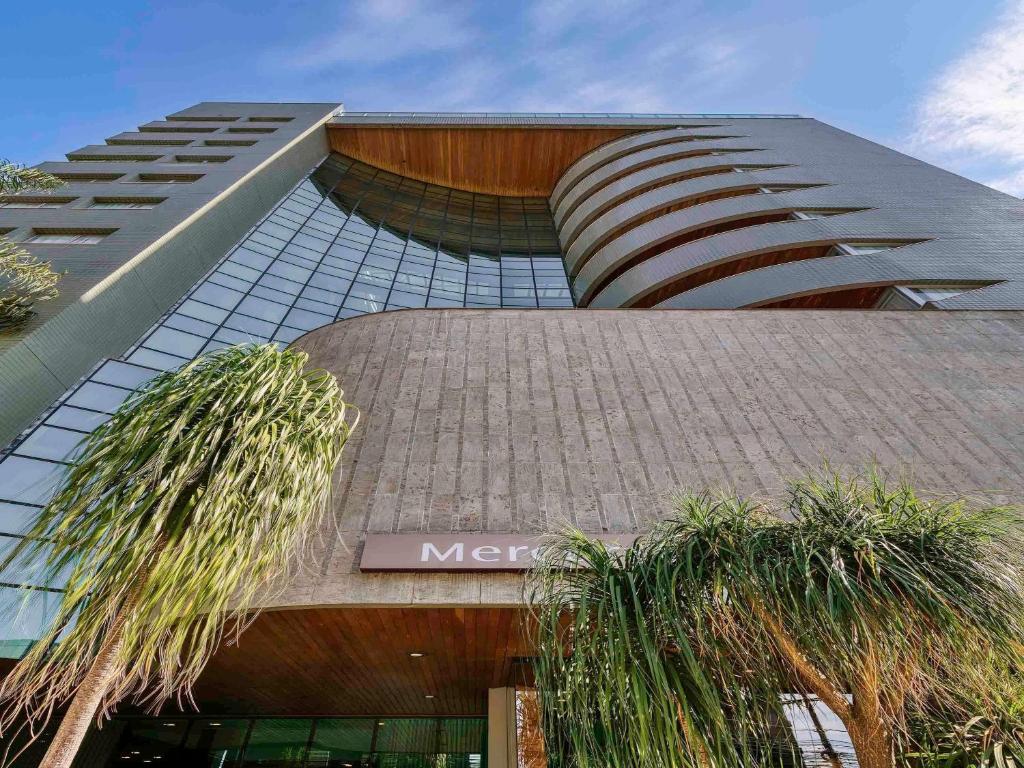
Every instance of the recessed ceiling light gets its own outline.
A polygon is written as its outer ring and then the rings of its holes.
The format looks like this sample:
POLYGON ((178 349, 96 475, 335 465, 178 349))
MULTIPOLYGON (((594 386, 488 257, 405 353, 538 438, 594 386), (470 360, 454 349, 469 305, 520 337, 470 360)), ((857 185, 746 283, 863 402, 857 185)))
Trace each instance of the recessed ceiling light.
POLYGON ((384 726, 385 724, 385 722, 384 721, 380 721, 376 724, 379 726, 384 726))
POLYGON ((426 656, 426 653, 422 652, 409 652, 409 656, 413 658, 421 658, 426 656))
POLYGON ((209 726, 213 727, 217 727, 221 725, 221 723, 219 722, 213 722, 209 723, 209 726))
POLYGON ((434 695, 430 694, 426 694, 424 698, 429 699, 434 699, 435 697, 434 695))

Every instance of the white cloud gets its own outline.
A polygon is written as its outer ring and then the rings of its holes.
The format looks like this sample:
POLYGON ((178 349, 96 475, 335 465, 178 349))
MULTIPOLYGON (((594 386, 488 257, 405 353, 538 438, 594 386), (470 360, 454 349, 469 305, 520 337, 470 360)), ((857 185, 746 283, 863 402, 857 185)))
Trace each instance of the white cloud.
POLYGON ((955 61, 938 77, 918 107, 916 130, 912 138, 913 149, 927 156, 949 163, 963 172, 978 175, 972 166, 980 159, 987 160, 985 172, 990 174, 993 161, 1001 166, 1004 172, 996 172, 987 183, 1015 195, 1024 195, 1024 0, 1011 0, 993 27, 982 35, 968 51, 955 61))
POLYGON ((337 21, 337 29, 287 55, 287 63, 294 68, 310 70, 325 69, 338 64, 384 64, 415 56, 454 50, 469 44, 475 37, 467 9, 461 4, 444 0, 370 0, 350 9, 337 21))

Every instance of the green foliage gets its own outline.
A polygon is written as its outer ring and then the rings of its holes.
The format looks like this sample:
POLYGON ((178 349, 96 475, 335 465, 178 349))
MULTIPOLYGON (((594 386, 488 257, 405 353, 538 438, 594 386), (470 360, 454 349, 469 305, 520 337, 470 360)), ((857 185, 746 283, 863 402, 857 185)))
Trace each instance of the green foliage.
POLYGON ((48 191, 62 186, 64 182, 59 178, 38 169, 16 164, 4 159, 0 158, 0 195, 10 195, 25 191, 48 191))
MULTIPOLYGON (((0 237, 0 329, 19 325, 30 317, 35 303, 54 298, 58 295, 57 285, 62 275, 53 271, 49 263, 40 261, 25 250, 5 238, 0 237)), ((0 159, 0 195, 10 195, 29 190, 40 191, 52 190, 65 183, 56 177, 37 169, 22 166, 0 159)))
POLYGON ((941 746, 931 733, 951 732, 977 714, 993 722, 1008 716, 992 692, 990 670, 1021 668, 1024 569, 1017 534, 1008 510, 923 500, 907 484, 891 488, 875 472, 865 480, 845 481, 831 474, 793 484, 783 508, 726 497, 689 495, 678 498, 676 515, 622 554, 613 552, 576 531, 554 540, 531 584, 539 653, 536 669, 553 766, 636 768, 774 765, 787 757, 780 731, 782 693, 834 694, 830 705, 842 717, 855 718, 863 702, 877 696, 881 718, 897 743, 931 754, 941 746), (853 707, 842 697, 853 690, 853 707))
POLYGON ((37 302, 52 299, 59 295, 57 284, 61 278, 61 274, 53 271, 49 262, 41 261, 25 250, 7 239, 0 237, 0 329, 16 326, 22 323, 32 315, 34 306, 37 302))
POLYGON ((331 475, 353 426, 336 380, 324 371, 303 372, 307 354, 270 345, 249 345, 210 352, 174 372, 161 373, 120 407, 110 420, 85 439, 63 489, 40 514, 25 542, 8 559, 38 566, 48 579, 71 570, 57 615, 43 635, 0 687, 0 697, 9 704, 3 722, 8 728, 19 715, 42 722, 74 695, 106 637, 120 617, 124 624, 115 680, 103 698, 100 717, 123 697, 154 706, 175 695, 184 699, 212 653, 227 639, 236 638, 295 564, 300 562, 324 520, 331 489, 331 475))

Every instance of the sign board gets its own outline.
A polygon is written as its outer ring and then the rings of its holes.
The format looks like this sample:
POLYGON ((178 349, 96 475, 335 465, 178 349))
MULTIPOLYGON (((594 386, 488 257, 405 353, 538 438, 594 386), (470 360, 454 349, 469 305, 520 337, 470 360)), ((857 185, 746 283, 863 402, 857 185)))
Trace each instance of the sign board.
MULTIPOLYGON (((359 566, 361 571, 436 571, 447 572, 470 571, 523 571, 533 567, 544 537, 503 534, 367 534, 359 566)), ((637 538, 637 534, 598 534, 593 537, 618 547, 627 547, 637 538)))

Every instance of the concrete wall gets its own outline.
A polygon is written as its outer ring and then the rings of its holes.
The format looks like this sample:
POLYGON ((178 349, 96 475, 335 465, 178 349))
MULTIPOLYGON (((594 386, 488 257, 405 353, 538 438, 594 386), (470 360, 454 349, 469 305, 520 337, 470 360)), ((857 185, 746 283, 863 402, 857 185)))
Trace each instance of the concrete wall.
POLYGON ((117 229, 97 245, 27 245, 36 256, 51 261, 55 269, 66 271, 59 299, 38 305, 39 315, 17 332, 0 333, 0 446, 6 444, 102 358, 118 356, 176 301, 293 186, 327 154, 326 133, 321 126, 339 106, 328 104, 203 103, 140 127, 153 129, 109 137, 111 144, 85 147, 68 154, 69 158, 105 156, 158 156, 156 160, 141 162, 89 161, 47 162, 39 167, 52 173, 122 173, 122 179, 105 182, 71 182, 54 194, 78 199, 57 209, 0 209, 0 229, 14 228, 8 237, 22 241, 38 228, 77 230, 96 228, 117 229), (90 209, 90 202, 97 197, 156 197, 167 198, 151 210, 90 209), (203 174, 201 179, 189 184, 132 183, 144 174, 203 174), (176 162, 176 156, 232 156, 227 162, 194 164, 176 162), (252 146, 207 146, 208 141, 255 141, 252 146), (185 146, 124 144, 116 142, 187 141, 185 146), (254 117, 291 117, 287 122, 250 121, 254 117), (272 129, 271 133, 241 133, 248 129, 272 129))
POLYGON ((544 532, 569 521, 591 532, 643 530, 670 511, 668 496, 677 489, 734 488, 744 493, 779 494, 788 478, 811 471, 827 458, 840 467, 857 468, 872 460, 911 471, 922 490, 977 495, 996 501, 1020 501, 1024 484, 1024 312, 698 311, 532 311, 464 309, 403 311, 353 318, 310 333, 295 343, 341 380, 348 400, 362 408, 362 422, 345 452, 320 570, 295 579, 278 604, 504 604, 518 600, 522 578, 514 575, 359 574, 356 567, 363 532, 544 532))

